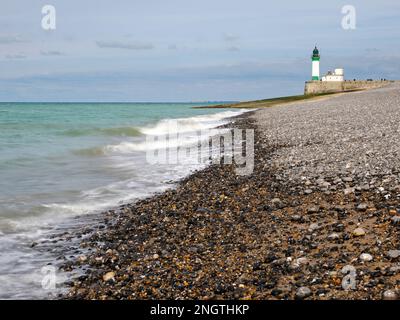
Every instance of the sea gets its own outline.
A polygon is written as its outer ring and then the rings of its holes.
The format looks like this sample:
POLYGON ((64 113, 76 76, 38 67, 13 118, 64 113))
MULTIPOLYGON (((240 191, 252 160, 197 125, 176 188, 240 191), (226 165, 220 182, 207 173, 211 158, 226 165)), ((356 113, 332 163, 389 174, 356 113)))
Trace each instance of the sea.
MULTIPOLYGON (((192 108, 208 103, 0 103, 0 299, 42 299, 56 296, 68 275, 58 276, 59 270, 49 268, 57 262, 56 250, 38 250, 35 244, 48 242, 51 249, 51 235, 62 229, 68 231, 71 222, 91 223, 84 216, 90 217, 102 212, 170 188, 173 183, 205 165, 200 163, 149 163, 146 153, 151 149, 158 149, 157 145, 149 143, 149 136, 162 136, 171 131, 171 122, 175 129, 189 135, 200 130, 215 128, 228 122, 230 117, 242 114, 245 110, 192 108), (56 276, 55 286, 51 286, 51 276, 56 276)), ((192 139, 177 139, 175 146, 194 143, 192 139)))

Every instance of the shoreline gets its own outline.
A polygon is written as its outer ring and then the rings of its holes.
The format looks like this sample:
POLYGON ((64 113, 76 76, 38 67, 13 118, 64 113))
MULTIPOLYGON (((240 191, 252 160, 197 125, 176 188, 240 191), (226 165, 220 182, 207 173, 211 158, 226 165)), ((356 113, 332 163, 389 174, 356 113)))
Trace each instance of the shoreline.
POLYGON ((375 87, 370 89, 356 89, 340 92, 324 93, 303 95, 299 95, 279 97, 259 100, 238 102, 232 103, 222 104, 203 106, 196 106, 192 108, 196 109, 251 109, 266 108, 276 106, 283 106, 292 104, 296 103, 307 102, 311 102, 318 101, 324 99, 349 93, 376 89, 375 87))
MULTIPOLYGON (((280 164, 276 157, 298 146, 274 140, 283 134, 292 135, 292 129, 283 125, 290 120, 293 112, 308 113, 308 106, 298 110, 297 106, 256 110, 240 116, 232 126, 255 130, 255 166, 253 174, 244 177, 236 176, 233 165, 212 165, 179 181, 176 188, 105 213, 103 227, 81 242, 81 246, 87 254, 65 264, 62 268, 67 271, 88 266, 87 273, 71 282, 69 292, 61 298, 70 299, 311 299, 380 299, 397 295, 400 268, 398 261, 400 254, 397 234, 399 219, 398 188, 387 188, 382 182, 375 182, 365 187, 363 177, 348 172, 338 177, 327 174, 322 180, 318 174, 306 181, 297 178, 296 172, 309 164, 306 160, 297 164, 293 160, 280 164), (342 284, 345 266, 353 266, 357 273, 356 290, 344 290, 342 284), (283 131, 274 131, 273 138, 266 136, 266 123, 276 116, 283 131), (289 118, 284 118, 285 111, 289 118)), ((329 99, 329 105, 337 101, 338 109, 342 106, 340 99, 356 99, 365 92, 329 99)), ((319 102, 309 106, 319 109, 319 102)), ((382 94, 378 89, 371 96, 382 94)))

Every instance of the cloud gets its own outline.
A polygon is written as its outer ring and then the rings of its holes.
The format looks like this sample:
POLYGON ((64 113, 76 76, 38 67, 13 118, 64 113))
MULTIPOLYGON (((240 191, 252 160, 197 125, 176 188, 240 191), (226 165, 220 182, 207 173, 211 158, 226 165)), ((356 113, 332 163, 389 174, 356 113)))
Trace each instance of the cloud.
POLYGON ((379 52, 381 51, 377 48, 368 48, 364 50, 369 53, 374 53, 379 52))
POLYGON ((224 41, 228 42, 232 42, 238 40, 239 40, 239 36, 228 33, 225 33, 223 36, 224 41))
POLYGON ((236 46, 230 46, 232 47, 228 47, 227 50, 233 52, 241 51, 240 50, 240 48, 236 46))
POLYGON ((20 43, 27 42, 21 38, 21 37, 17 35, 10 36, 5 35, 7 36, 0 36, 0 44, 9 44, 20 43))
POLYGON ((22 54, 9 54, 4 57, 7 59, 13 60, 20 59, 26 59, 27 57, 26 55, 22 54))
POLYGON ((176 44, 170 44, 168 47, 169 50, 177 50, 178 48, 176 44))
POLYGON ((49 50, 51 51, 41 51, 41 55, 44 56, 60 56, 64 55, 64 53, 59 51, 55 51, 49 50))
POLYGON ((150 50, 154 48, 153 44, 149 43, 134 42, 130 42, 110 41, 96 41, 97 46, 100 48, 114 48, 118 49, 137 50, 150 50))

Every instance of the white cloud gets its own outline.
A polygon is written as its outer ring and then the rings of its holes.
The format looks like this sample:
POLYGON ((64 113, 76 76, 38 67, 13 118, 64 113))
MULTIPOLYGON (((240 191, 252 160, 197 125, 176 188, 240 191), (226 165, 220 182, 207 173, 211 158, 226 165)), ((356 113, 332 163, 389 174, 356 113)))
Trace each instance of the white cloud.
POLYGON ((153 44, 149 43, 135 42, 131 42, 111 41, 96 41, 97 46, 100 48, 114 48, 118 49, 137 50, 150 50, 154 48, 153 44))

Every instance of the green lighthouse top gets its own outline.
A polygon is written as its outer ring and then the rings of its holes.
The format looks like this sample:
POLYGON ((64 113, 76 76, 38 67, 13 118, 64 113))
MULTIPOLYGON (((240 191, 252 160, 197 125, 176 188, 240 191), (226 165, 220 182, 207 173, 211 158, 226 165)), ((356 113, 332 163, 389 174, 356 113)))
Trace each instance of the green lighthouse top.
POLYGON ((316 45, 313 51, 312 60, 319 60, 320 58, 319 50, 318 49, 316 45))

